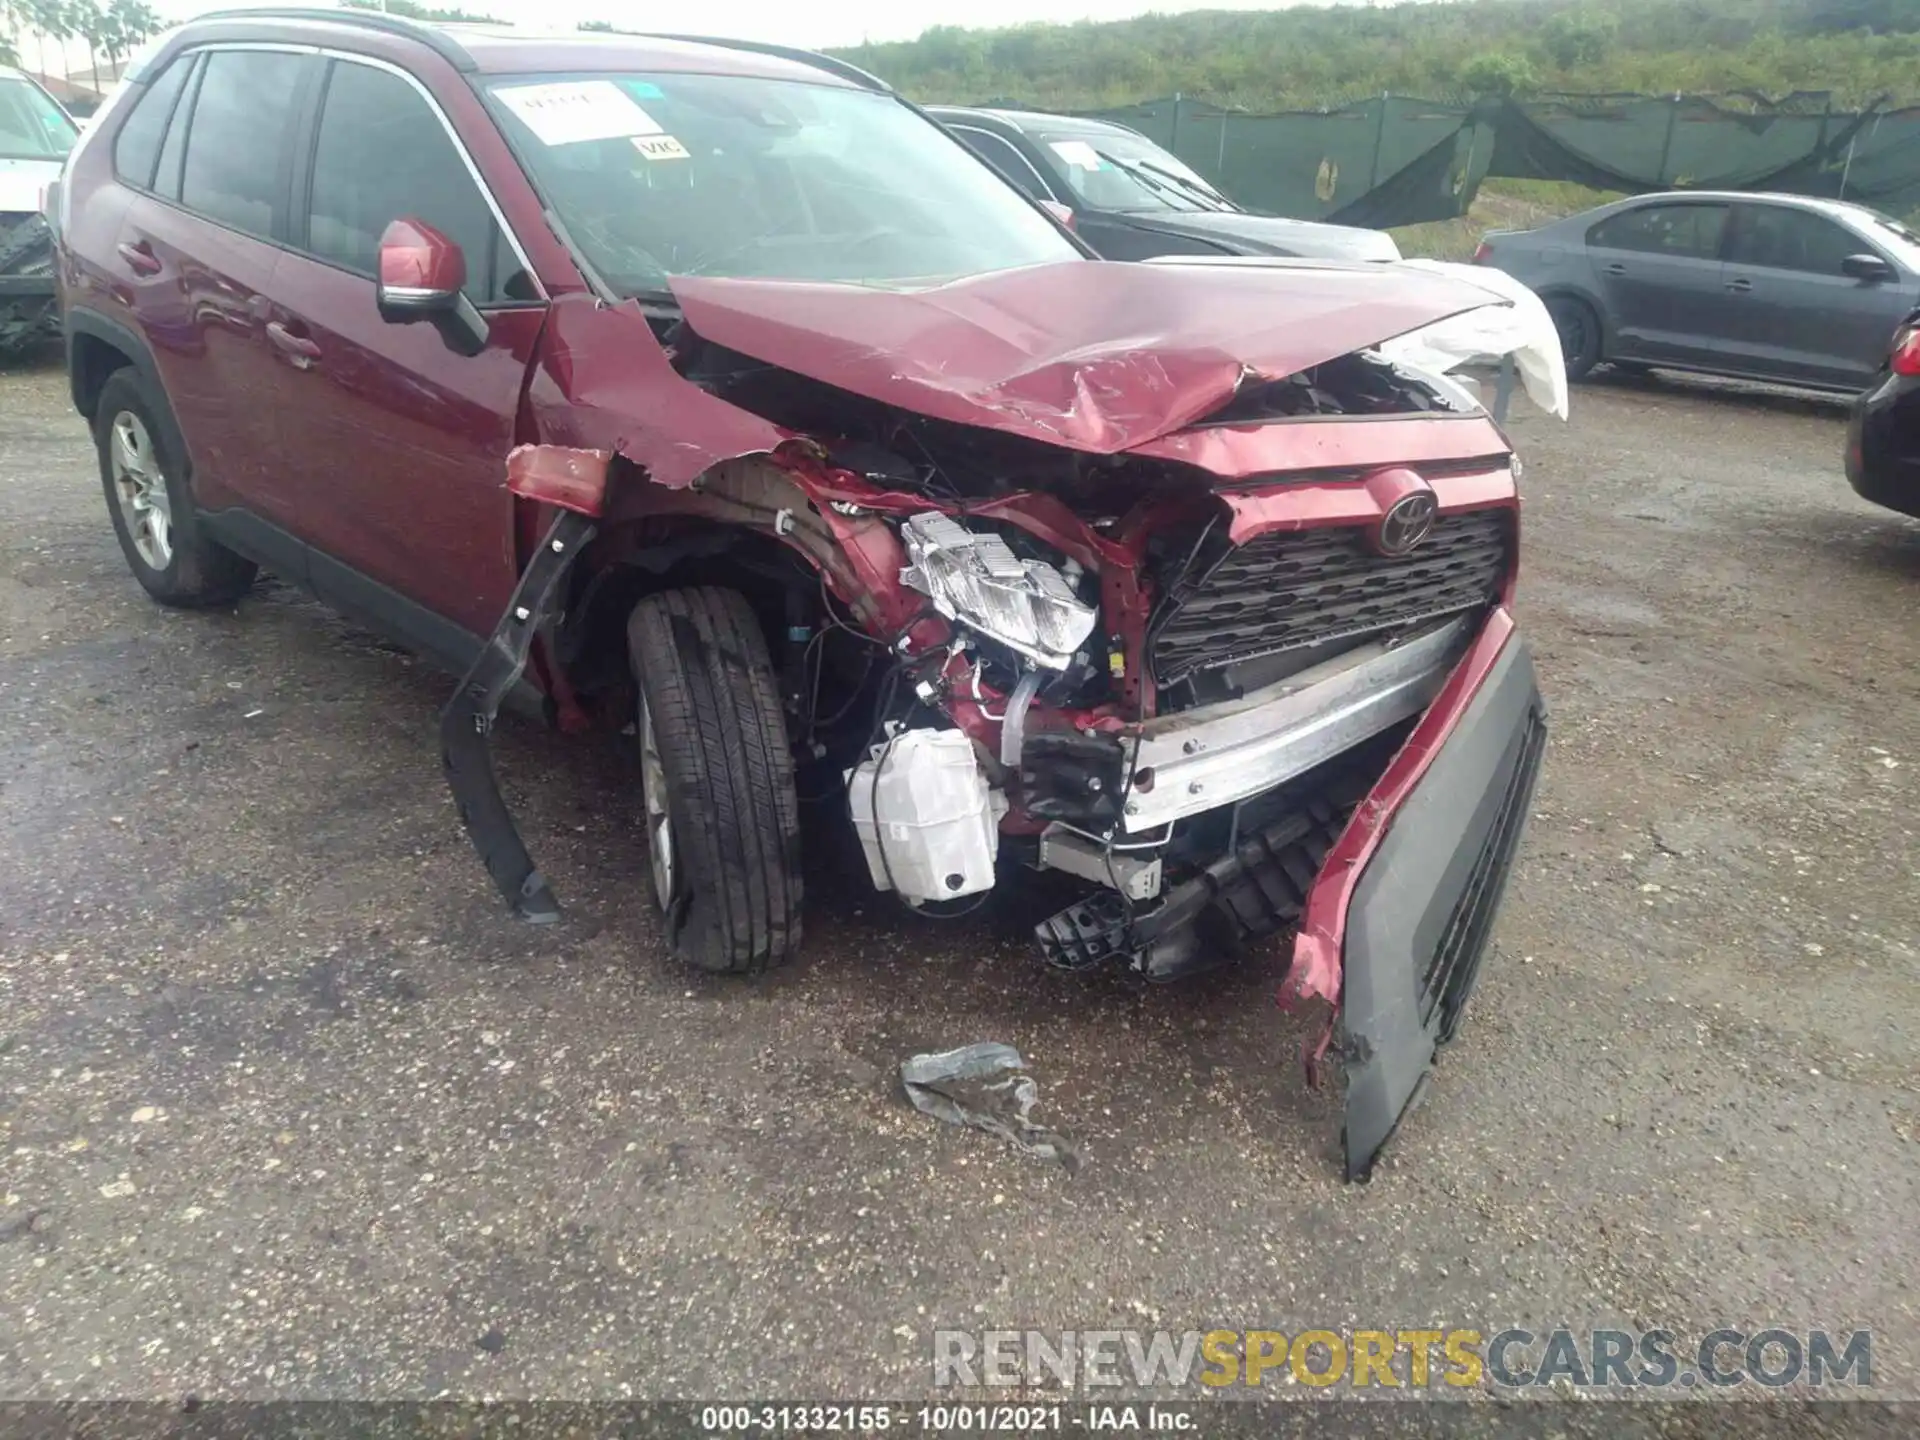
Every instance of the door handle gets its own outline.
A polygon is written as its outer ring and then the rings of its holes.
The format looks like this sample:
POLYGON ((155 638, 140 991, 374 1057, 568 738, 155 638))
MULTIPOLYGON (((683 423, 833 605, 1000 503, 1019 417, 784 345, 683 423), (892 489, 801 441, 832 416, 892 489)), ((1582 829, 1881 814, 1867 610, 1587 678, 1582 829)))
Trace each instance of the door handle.
POLYGON ((1611 262, 1604 267, 1604 273, 1610 276, 1620 277, 1627 275, 1627 267, 1621 262, 1611 262))
POLYGON ((312 339, 296 334, 280 321, 271 321, 265 327, 268 338, 280 352, 288 357, 297 368, 306 369, 318 362, 321 353, 320 348, 312 339))
POLYGON ((162 267, 162 262, 152 252, 148 241, 143 240, 136 242, 121 242, 116 247, 116 252, 129 268, 141 276, 151 276, 157 274, 162 267))
POLYGON ((1750 279, 1742 277, 1727 281, 1724 286, 1729 291, 1742 294, 1749 293, 1753 290, 1753 283, 1750 279))

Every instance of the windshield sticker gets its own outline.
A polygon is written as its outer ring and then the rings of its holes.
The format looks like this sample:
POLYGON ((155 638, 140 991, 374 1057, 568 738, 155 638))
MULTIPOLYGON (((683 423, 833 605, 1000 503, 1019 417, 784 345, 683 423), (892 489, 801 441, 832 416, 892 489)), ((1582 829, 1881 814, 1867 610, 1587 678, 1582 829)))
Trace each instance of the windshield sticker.
POLYGON ((651 161, 690 158, 690 153, 676 137, 664 134, 633 137, 631 142, 643 157, 651 161))
POLYGON ((640 100, 660 100, 666 98, 659 87, 649 82, 632 80, 622 81, 622 87, 630 96, 640 100))
POLYGON ((505 87, 494 92, 529 127, 544 146, 552 147, 601 140, 661 134, 661 127, 625 91, 610 81, 581 81, 505 87))
POLYGON ((1059 158, 1070 166, 1091 170, 1109 168, 1092 146, 1086 141, 1050 141, 1050 147, 1059 158))

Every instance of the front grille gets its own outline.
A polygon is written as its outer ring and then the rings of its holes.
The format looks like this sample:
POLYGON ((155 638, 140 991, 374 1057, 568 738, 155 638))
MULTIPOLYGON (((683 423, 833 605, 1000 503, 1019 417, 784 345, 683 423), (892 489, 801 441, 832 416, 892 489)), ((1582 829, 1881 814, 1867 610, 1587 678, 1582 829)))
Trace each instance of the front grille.
POLYGON ((1191 592, 1177 598, 1157 620, 1149 643, 1157 683, 1168 687, 1198 671, 1335 641, 1395 630, 1421 621, 1469 610, 1493 602, 1508 569, 1515 535, 1512 512, 1504 507, 1441 516, 1428 538, 1409 556, 1388 559, 1371 551, 1359 526, 1270 533, 1229 551, 1191 592))
POLYGON ((1430 1023, 1439 1010, 1438 1040, 1444 1044, 1452 1039, 1476 977, 1529 808, 1547 733, 1543 717, 1536 709, 1514 744, 1517 751, 1491 828, 1423 976, 1420 995, 1422 1025, 1430 1023))

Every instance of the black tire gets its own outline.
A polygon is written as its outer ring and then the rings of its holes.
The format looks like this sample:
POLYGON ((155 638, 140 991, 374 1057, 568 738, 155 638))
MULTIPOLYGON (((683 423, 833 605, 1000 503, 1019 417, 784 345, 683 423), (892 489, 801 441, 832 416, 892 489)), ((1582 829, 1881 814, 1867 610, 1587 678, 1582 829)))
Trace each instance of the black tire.
POLYGON ((1544 303, 1560 336, 1568 379, 1575 382, 1584 379, 1602 359, 1602 331, 1598 315, 1585 301, 1571 296, 1553 296, 1544 303))
POLYGON ((102 388, 95 413, 94 433, 107 509, 124 554, 137 580, 157 602, 175 607, 202 607, 229 604, 247 592, 257 575, 257 566, 204 534, 195 508, 185 458, 175 452, 165 402, 138 371, 130 367, 114 371, 102 388), (145 482, 121 481, 115 462, 116 431, 141 435, 151 464, 145 482), (143 512, 133 512, 132 493, 149 494, 156 484, 166 495, 166 541, 162 549, 154 537, 151 499, 143 512))
POLYGON ((750 974, 782 963, 800 948, 802 892, 799 821, 792 760, 774 669, 757 618, 742 594, 720 588, 690 588, 649 595, 636 605, 627 624, 629 659, 639 693, 642 748, 650 719, 664 776, 666 818, 670 821, 671 893, 662 895, 657 878, 652 887, 676 955, 708 972, 750 974))

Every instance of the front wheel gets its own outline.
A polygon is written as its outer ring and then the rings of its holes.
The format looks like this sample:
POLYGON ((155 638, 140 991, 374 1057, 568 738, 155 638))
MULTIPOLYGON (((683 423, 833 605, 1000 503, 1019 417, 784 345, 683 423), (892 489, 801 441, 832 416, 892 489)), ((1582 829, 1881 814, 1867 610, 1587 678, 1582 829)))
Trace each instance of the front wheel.
POLYGON ((627 629, 630 664, 639 694, 636 718, 652 887, 673 951, 690 964, 713 973, 754 973, 787 960, 800 944, 802 890, 798 809, 791 756, 775 674, 757 618, 742 594, 723 588, 690 588, 646 596, 633 609, 627 629))
POLYGON ((1546 308, 1560 337, 1568 380, 1573 381, 1584 379, 1601 360, 1602 350, 1601 326, 1596 312, 1585 301, 1569 296, 1556 296, 1546 300, 1546 308))

